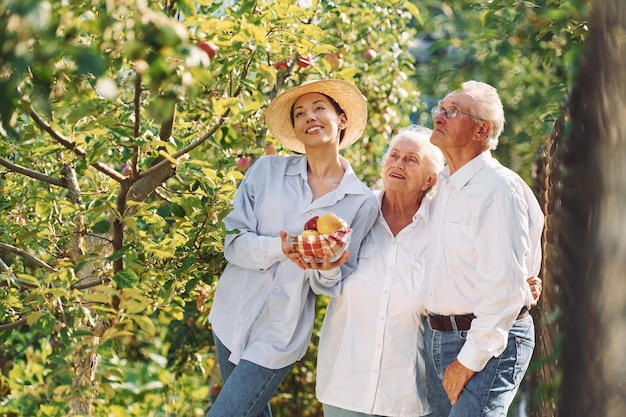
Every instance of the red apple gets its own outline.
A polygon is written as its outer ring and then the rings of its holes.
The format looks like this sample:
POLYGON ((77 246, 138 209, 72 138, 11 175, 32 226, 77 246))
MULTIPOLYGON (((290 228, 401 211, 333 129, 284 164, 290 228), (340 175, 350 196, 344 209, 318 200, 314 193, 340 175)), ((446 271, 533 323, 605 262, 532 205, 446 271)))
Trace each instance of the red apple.
POLYGON ((304 225, 304 230, 317 230, 317 221, 320 216, 318 215, 316 215, 309 219, 304 225))
POLYGON ((132 171, 130 165, 127 163, 123 163, 122 166, 122 175, 126 176, 130 176, 130 175, 132 171))
POLYGON ((285 70, 288 68, 288 64, 287 61, 283 60, 281 61, 279 61, 274 64, 274 68, 279 71, 285 70))
POLYGON ((217 56, 218 48, 213 42, 209 41, 203 41, 198 44, 199 48, 206 52, 210 59, 214 59, 217 56))
POLYGON ((265 150, 266 155, 273 155, 277 153, 274 145, 270 143, 266 145, 265 150))
POLYGON ((324 58, 330 65, 332 69, 336 69, 342 66, 343 64, 343 56, 341 53, 337 52, 333 52, 325 55, 324 58))
POLYGON ((246 157, 242 157, 238 159, 236 163, 238 167, 239 167, 241 171, 245 171, 247 168, 250 162, 250 159, 246 157))
POLYGON ((372 48, 368 48, 368 49, 364 51, 363 56, 365 59, 370 60, 374 59, 377 55, 377 52, 373 49, 372 48))
POLYGON ((311 65, 311 64, 313 61, 313 56, 310 54, 309 54, 305 57, 299 56, 298 61, 295 63, 301 68, 306 68, 311 65))
POLYGON ((216 397, 218 396, 221 390, 220 386, 218 385, 213 385, 210 389, 210 396, 215 398, 216 397))
POLYGON ((12 221, 19 224, 19 225, 24 226, 26 223, 25 219, 20 215, 18 214, 10 214, 7 218, 8 221, 12 221))
POLYGON ((196 321, 195 317, 191 316, 189 317, 188 317, 186 321, 189 326, 193 326, 195 325, 195 321, 196 321))

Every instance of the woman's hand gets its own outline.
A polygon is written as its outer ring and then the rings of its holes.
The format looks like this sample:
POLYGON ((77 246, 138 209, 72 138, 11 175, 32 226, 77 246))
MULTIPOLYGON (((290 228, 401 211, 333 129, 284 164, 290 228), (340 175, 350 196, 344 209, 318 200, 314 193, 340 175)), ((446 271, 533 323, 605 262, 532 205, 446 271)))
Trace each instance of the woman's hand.
POLYGON ((280 231, 279 234, 281 238, 282 244, 281 248, 286 257, 296 264, 300 269, 329 270, 343 265, 349 259, 349 253, 346 249, 342 254, 341 257, 334 262, 330 262, 330 259, 328 255, 323 255, 323 263, 310 262, 312 263, 307 262, 303 256, 297 251, 295 245, 288 242, 287 237, 288 233, 285 231, 280 231))
POLYGON ((305 262, 304 258, 296 249, 295 245, 288 242, 287 237, 288 233, 284 230, 279 232, 281 239, 282 243, 281 248, 286 257, 296 264, 299 268, 304 270, 307 269, 308 263, 305 262))

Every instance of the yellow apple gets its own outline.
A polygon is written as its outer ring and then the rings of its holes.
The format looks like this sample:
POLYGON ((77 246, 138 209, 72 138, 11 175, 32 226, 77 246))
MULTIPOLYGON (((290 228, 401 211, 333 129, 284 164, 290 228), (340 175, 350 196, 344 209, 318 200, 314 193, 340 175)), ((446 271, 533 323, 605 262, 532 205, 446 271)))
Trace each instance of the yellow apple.
POLYGON ((317 230, 309 229, 307 229, 300 233, 301 236, 316 236, 320 234, 317 230))
POLYGON ((345 221, 335 214, 333 213, 327 213, 320 216, 317 221, 317 231, 321 234, 328 234, 333 232, 343 227, 348 225, 345 221))

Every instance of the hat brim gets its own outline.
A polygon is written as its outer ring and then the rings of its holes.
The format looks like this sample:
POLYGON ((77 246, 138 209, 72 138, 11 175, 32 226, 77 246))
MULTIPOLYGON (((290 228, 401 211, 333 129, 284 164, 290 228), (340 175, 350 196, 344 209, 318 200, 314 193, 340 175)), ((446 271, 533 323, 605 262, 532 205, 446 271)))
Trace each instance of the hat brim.
POLYGON ((304 83, 280 94, 268 105, 265 116, 267 126, 272 135, 287 148, 297 153, 305 153, 304 144, 297 138, 291 120, 291 113, 294 102, 301 96, 308 93, 323 93, 336 101, 345 113, 347 118, 347 126, 342 140, 338 149, 344 149, 358 140, 361 136, 367 124, 367 106, 366 99, 358 88, 346 80, 312 80, 304 83))

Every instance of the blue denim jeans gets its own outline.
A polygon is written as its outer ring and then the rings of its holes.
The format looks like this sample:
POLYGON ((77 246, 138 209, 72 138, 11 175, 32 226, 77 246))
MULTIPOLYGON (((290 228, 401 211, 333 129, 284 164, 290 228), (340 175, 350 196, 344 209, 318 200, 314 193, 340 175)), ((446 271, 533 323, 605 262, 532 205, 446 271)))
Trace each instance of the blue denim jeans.
POLYGON ((505 417, 528 367, 535 346, 534 325, 532 316, 517 320, 510 330, 506 349, 500 356, 490 359, 483 370, 475 374, 465 387, 455 405, 451 405, 441 383, 445 369, 457 356, 465 341, 468 331, 432 331, 426 319, 425 326, 426 372, 428 391, 428 398, 432 411, 431 417, 505 417))
POLYGON ((222 388, 206 417, 271 417, 272 415, 269 402, 283 380, 289 372, 292 365, 279 369, 269 369, 242 359, 236 366, 228 360, 231 353, 214 334, 215 343, 223 384, 222 388))
POLYGON ((363 413, 344 409, 332 406, 327 404, 323 404, 323 413, 324 417, 382 417, 382 416, 363 413))

